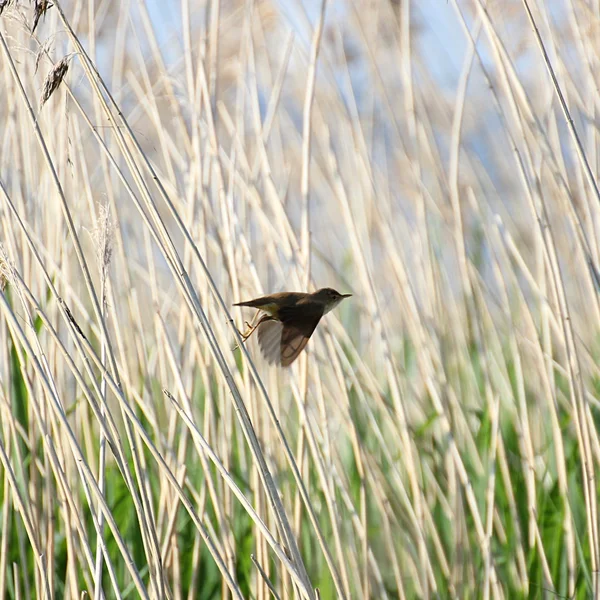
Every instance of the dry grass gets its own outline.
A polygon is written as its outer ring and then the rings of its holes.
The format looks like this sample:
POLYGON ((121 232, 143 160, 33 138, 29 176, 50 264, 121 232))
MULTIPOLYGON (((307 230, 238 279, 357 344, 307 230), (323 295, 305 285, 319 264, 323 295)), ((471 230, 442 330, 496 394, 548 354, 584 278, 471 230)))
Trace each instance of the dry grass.
POLYGON ((600 310, 598 74, 599 14, 586 2, 373 2, 314 3, 310 19, 295 2, 119 3, 39 2, 33 7, 21 0, 1 4, 0 289, 0 598, 211 598, 600 598, 597 469, 600 465, 600 310), (355 295, 324 319, 304 354, 289 371, 267 367, 252 344, 234 351, 245 314, 230 309, 233 302, 266 292, 327 286, 355 295))

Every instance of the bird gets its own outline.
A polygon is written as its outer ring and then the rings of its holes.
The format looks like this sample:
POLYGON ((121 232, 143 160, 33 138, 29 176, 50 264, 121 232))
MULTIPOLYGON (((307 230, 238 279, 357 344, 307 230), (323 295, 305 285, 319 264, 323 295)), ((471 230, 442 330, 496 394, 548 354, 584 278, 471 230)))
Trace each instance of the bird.
POLYGON ((351 294, 342 294, 331 288, 323 288, 311 293, 295 292, 281 292, 234 304, 234 306, 251 307, 262 311, 262 316, 254 327, 247 322, 248 330, 241 335, 243 343, 258 329, 258 341, 262 354, 269 364, 278 364, 284 367, 291 365, 305 347, 322 317, 338 305, 342 300, 351 296, 351 294))

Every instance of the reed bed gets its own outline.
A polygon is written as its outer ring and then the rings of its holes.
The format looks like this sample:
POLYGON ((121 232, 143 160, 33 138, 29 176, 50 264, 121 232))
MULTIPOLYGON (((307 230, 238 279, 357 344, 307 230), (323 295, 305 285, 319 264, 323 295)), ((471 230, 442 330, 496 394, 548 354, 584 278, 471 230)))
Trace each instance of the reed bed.
POLYGON ((9 0, 0 3, 0 508, 0 598, 256 598, 600 598, 598 492, 600 401, 600 225, 598 96, 600 9, 597 2, 509 0, 279 2, 271 1, 87 2, 9 0), (253 341, 235 350, 247 312, 232 308, 232 303, 275 291, 315 289, 326 285, 354 295, 323 320, 305 351, 289 370, 267 366, 253 341))

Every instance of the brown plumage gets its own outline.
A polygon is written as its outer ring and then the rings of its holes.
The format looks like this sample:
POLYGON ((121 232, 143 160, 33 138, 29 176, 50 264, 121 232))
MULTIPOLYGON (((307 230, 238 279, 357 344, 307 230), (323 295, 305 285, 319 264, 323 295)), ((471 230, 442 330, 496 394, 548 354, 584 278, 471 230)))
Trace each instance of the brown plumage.
POLYGON ((274 294, 235 304, 235 306, 243 306, 256 308, 264 312, 256 326, 250 328, 248 332, 242 336, 244 341, 256 330, 258 330, 258 340, 261 351, 266 360, 271 364, 275 363, 287 367, 295 360, 305 347, 322 317, 350 294, 343 295, 330 288, 324 288, 312 293, 288 292, 274 294))

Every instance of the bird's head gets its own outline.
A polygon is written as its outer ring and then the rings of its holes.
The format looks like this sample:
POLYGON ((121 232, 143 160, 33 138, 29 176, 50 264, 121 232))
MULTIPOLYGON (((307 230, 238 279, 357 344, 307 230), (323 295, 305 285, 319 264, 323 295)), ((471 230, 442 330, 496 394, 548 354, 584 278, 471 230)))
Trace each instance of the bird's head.
POLYGON ((324 315, 330 311, 338 305, 343 299, 351 296, 351 294, 341 294, 335 290, 331 288, 323 288, 314 293, 315 299, 322 302, 325 306, 324 315))

